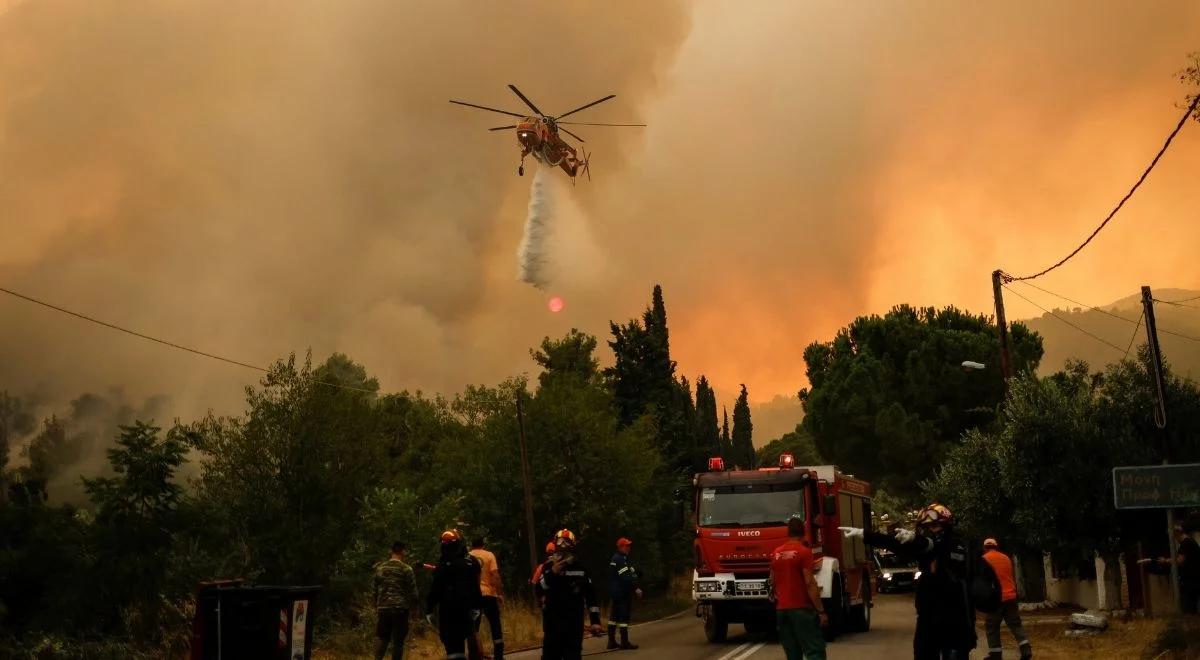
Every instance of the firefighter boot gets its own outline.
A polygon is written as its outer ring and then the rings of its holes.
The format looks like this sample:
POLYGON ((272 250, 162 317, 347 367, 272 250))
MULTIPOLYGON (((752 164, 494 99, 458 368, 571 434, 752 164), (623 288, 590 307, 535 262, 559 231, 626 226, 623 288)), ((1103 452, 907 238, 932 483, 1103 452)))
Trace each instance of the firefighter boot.
POLYGON ((610 623, 608 626, 608 639, 607 650, 615 650, 620 648, 616 640, 616 633, 617 625, 610 623))
POLYGON ((621 641, 620 648, 626 650, 634 650, 639 648, 640 646, 630 643, 629 638, 628 626, 622 626, 620 629, 620 633, 621 641))

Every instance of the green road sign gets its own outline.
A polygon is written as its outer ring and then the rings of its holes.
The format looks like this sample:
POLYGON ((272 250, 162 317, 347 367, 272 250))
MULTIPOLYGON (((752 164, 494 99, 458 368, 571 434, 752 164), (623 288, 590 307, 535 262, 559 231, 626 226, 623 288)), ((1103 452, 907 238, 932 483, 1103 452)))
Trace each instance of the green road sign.
POLYGON ((1190 464, 1135 466, 1113 468, 1114 501, 1117 509, 1177 508, 1200 506, 1200 463, 1190 464))

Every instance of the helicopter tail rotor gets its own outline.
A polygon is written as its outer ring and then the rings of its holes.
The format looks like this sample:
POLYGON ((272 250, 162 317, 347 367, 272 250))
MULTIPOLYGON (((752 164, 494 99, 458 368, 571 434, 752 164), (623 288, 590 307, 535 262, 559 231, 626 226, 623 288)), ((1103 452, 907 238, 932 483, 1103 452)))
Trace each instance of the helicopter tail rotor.
POLYGON ((583 157, 583 164, 582 162, 584 172, 587 176, 589 182, 591 181, 589 164, 590 160, 590 154, 583 150, 584 159, 583 157))

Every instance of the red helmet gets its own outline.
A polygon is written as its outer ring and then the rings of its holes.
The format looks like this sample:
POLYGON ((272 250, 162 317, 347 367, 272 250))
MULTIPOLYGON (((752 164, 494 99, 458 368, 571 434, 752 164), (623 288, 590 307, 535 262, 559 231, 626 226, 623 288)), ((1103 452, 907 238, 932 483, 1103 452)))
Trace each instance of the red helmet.
POLYGON ((617 540, 616 544, 617 548, 629 547, 633 544, 631 540, 625 537, 622 537, 617 540))
POLYGON ((546 544, 545 548, 545 553, 549 555, 554 553, 556 549, 555 542, 552 540, 546 544))
POLYGON ((934 524, 947 525, 954 525, 954 518, 952 512, 946 507, 938 503, 933 503, 920 511, 917 518, 917 524, 921 526, 934 524))
POLYGON ((556 533, 554 542, 557 549, 573 549, 576 544, 576 535, 568 529, 564 528, 556 533))
POLYGON ((443 532, 440 537, 441 544, 444 545, 462 541, 462 535, 457 529, 450 529, 443 532))

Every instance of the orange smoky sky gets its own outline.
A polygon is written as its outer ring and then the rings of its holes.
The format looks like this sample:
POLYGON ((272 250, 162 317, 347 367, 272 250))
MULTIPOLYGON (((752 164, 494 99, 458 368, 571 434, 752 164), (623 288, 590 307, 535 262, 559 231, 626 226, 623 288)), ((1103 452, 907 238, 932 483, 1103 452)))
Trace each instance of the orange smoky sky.
MULTIPOLYGON (((998 267, 1020 274, 1049 265, 1084 238, 1142 171, 1178 117, 1186 90, 1174 75, 1200 47, 1200 5, 1193 2, 944 3, 728 2, 577 3, 539 2, 256 2, 0 0, 0 282, 11 288, 188 345, 259 365, 311 347, 317 359, 339 350, 366 364, 386 388, 448 393, 534 369, 527 349, 574 326, 607 339, 609 322, 639 315, 655 282, 664 285, 674 352, 682 375, 708 375, 726 404, 743 382, 757 402, 793 395, 805 382, 802 350, 858 316, 906 303, 991 311, 989 272, 998 267), (485 131, 506 118, 447 104, 450 97, 521 112, 505 84, 514 83, 551 114, 615 92, 617 99, 579 115, 580 121, 646 122, 646 129, 578 127, 593 155, 592 179, 573 188, 559 174, 551 242, 552 290, 540 292, 517 281, 515 260, 531 179, 514 176, 519 153, 512 135, 485 131), (552 294, 567 303, 559 314, 546 311, 552 294)), ((7 298, 0 300, 0 387, 56 401, 117 386, 138 397, 167 393, 177 416, 236 411, 252 372, 165 349, 7 298)), ((1098 305, 1132 293, 1141 284, 1198 288, 1200 127, 1189 124, 1141 192, 1081 256, 1045 280, 1046 287, 1098 305)), ((1014 300, 1010 316, 1038 314, 1014 300)))

